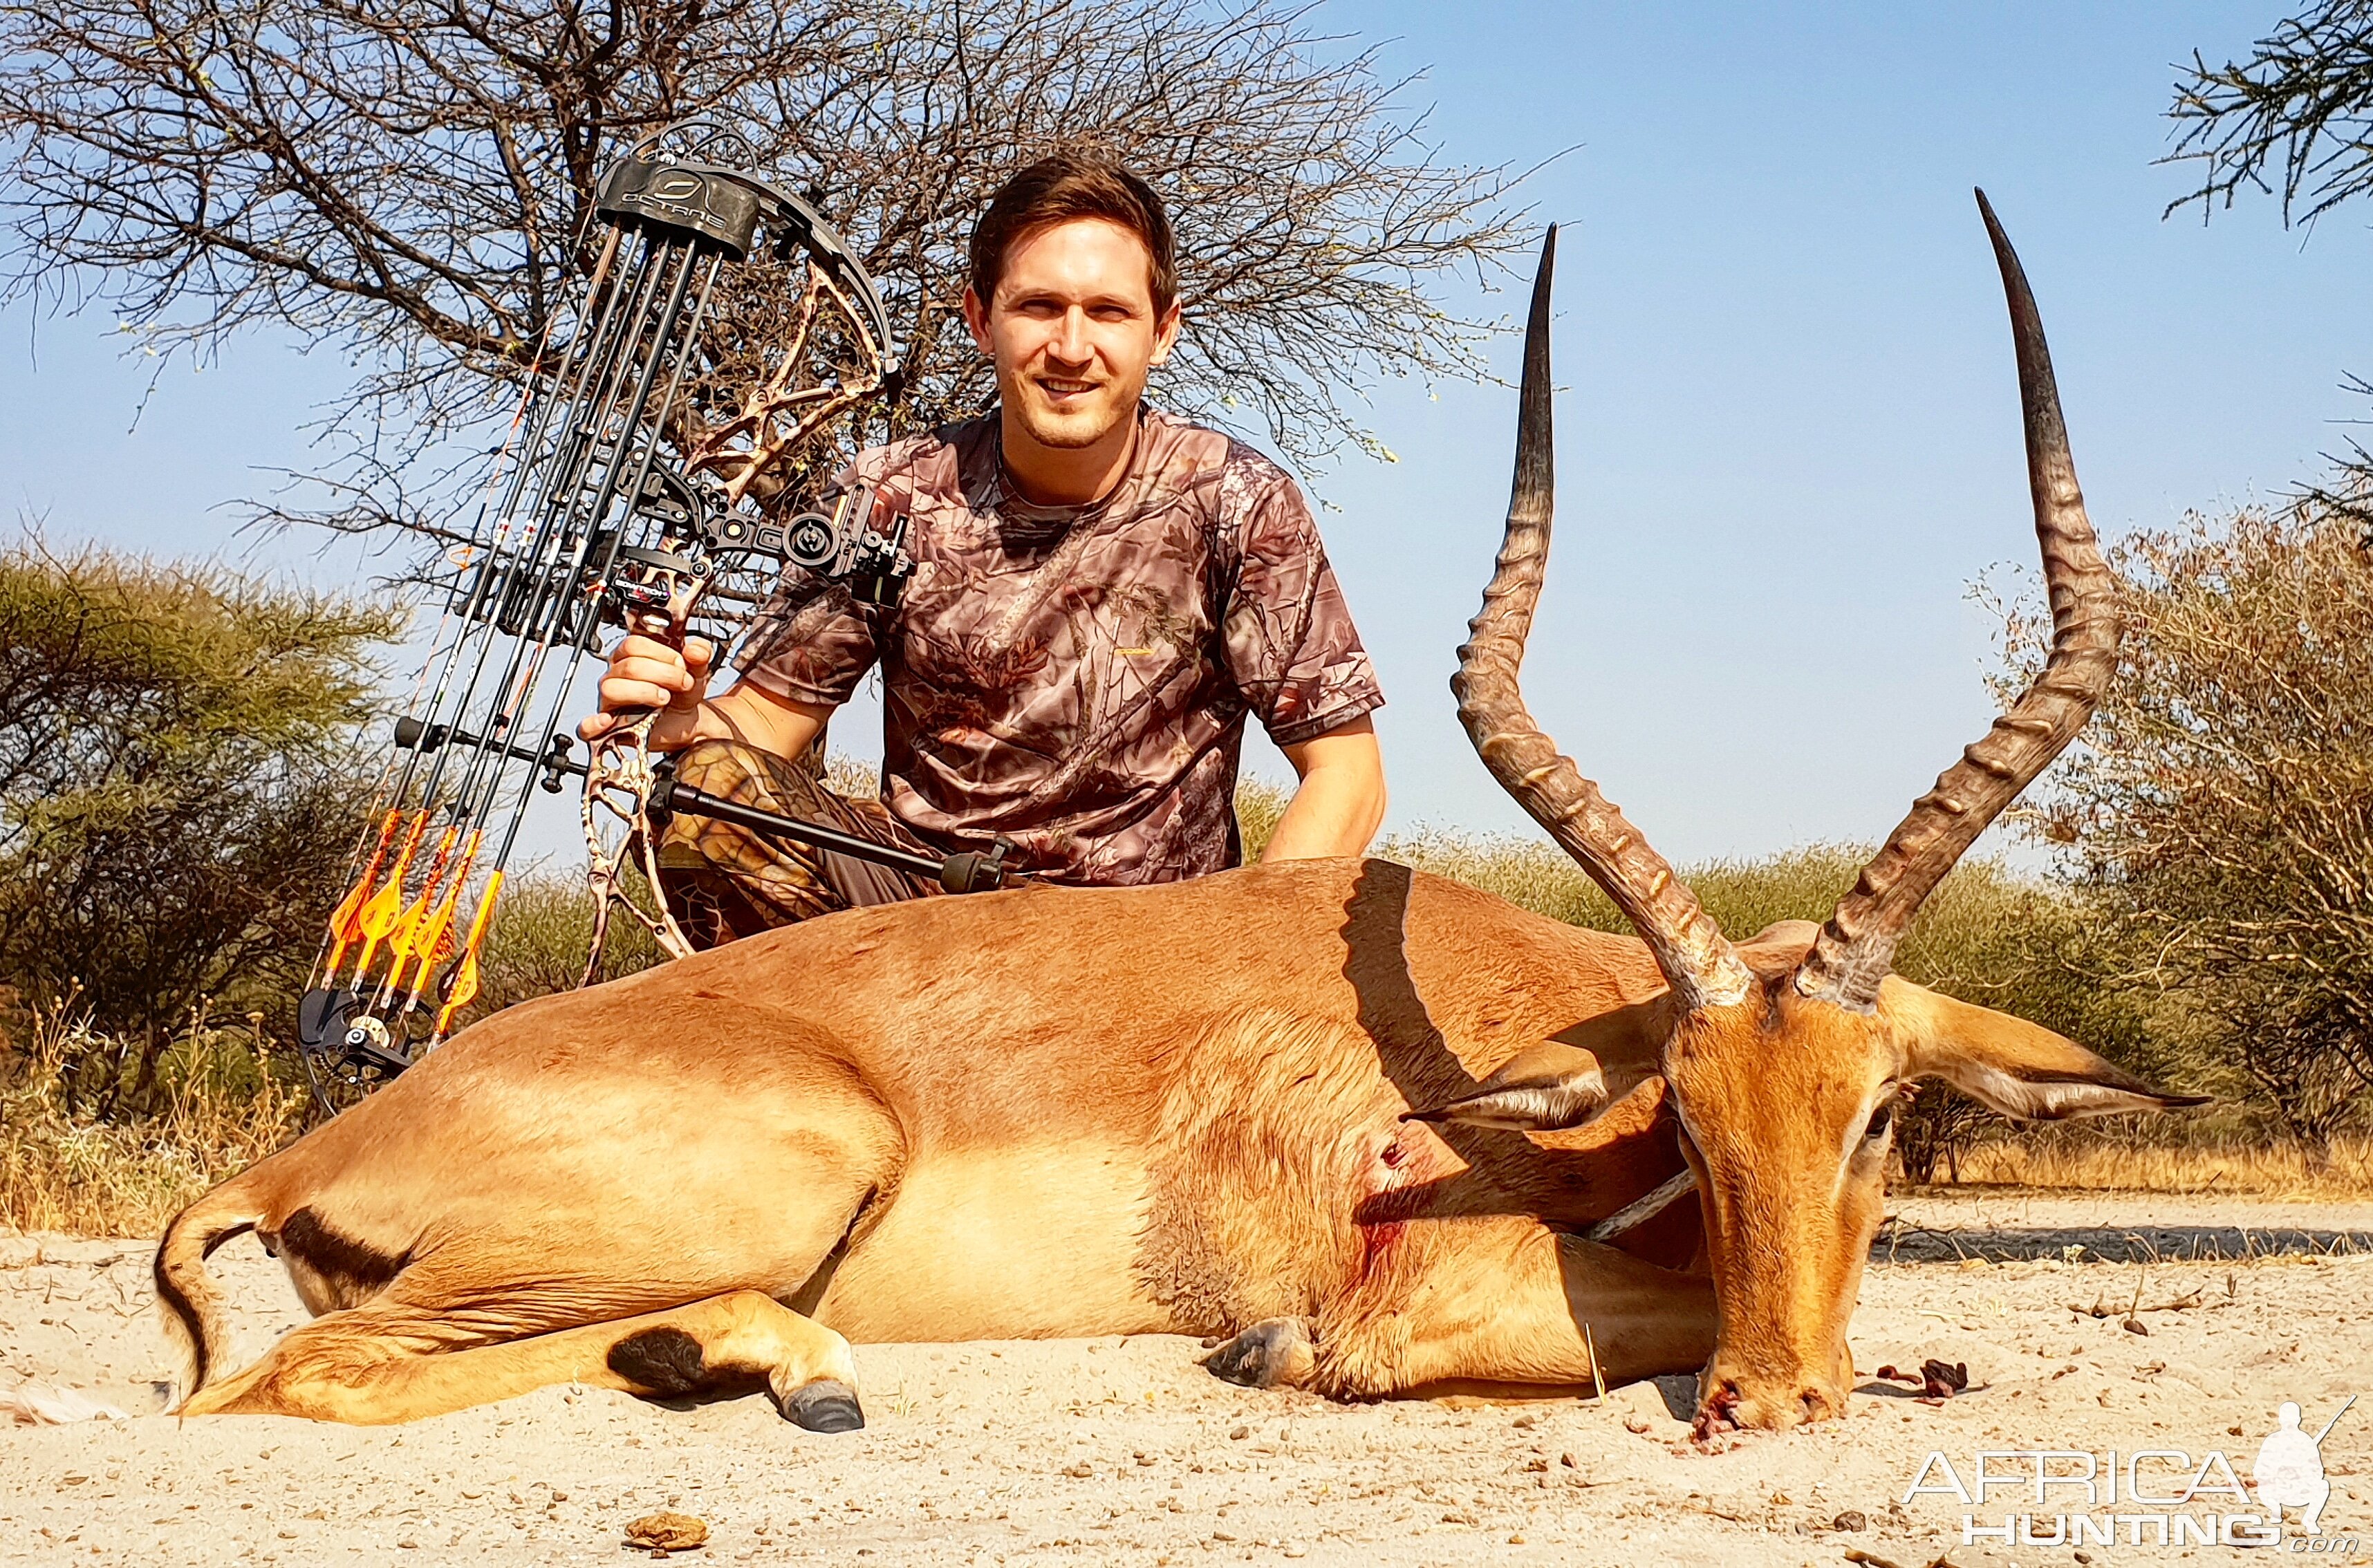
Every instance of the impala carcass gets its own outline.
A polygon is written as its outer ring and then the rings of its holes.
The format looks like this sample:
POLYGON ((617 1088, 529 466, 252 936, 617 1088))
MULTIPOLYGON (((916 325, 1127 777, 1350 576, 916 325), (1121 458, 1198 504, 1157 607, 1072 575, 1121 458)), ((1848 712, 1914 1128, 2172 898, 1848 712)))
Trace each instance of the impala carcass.
POLYGON ((2114 589, 2082 510, 2035 308, 1990 210, 2016 344, 2035 505, 2057 630, 2040 679, 1911 812, 1823 926, 1785 925, 1734 945, 1653 849, 1526 717, 1515 674, 1540 585, 1551 509, 1547 249, 1528 326, 1514 494, 1503 545, 1455 681, 1464 721, 1490 770, 1619 904, 1638 941, 1572 928, 1380 860, 1260 865, 1183 884, 1117 890, 1030 889, 845 912, 500 1013, 468 1030, 375 1096, 201 1199, 170 1223, 157 1260, 160 1297, 195 1351, 186 1413, 275 1412, 360 1422, 403 1422, 572 1379, 651 1396, 761 1385, 802 1425, 826 1431, 860 1424, 848 1341, 1173 1332, 1234 1336, 1210 1361, 1221 1375, 1357 1398, 1459 1386, 1547 1388, 1701 1370, 1699 1428, 1781 1427, 1840 1413, 1853 1375, 1845 1331, 1879 1213, 1890 1107, 1909 1080, 1941 1075, 2013 1117, 2052 1117, 2182 1105, 2053 1033, 1891 977, 1890 953, 1925 894, 2083 724, 2116 661, 2114 589), (251 1227, 280 1256, 316 1316, 246 1370, 226 1370, 207 1252, 251 1227))

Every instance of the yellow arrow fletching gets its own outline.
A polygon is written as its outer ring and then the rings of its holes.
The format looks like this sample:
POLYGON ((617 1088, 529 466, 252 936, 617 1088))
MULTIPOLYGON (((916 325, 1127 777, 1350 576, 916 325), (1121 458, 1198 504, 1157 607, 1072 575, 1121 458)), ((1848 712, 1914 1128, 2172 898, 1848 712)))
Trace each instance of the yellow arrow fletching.
POLYGON ((400 982, 402 971, 415 953, 419 933, 432 908, 444 872, 459 836, 458 826, 448 826, 442 837, 419 895, 406 907, 387 941, 392 963, 388 982, 391 989, 400 982))
POLYGON ((476 996, 479 987, 479 957, 505 874, 500 869, 491 874, 473 918, 462 951, 462 959, 449 984, 446 1002, 439 1014, 435 1036, 440 1039, 450 1031, 453 1016, 476 996))
POLYGON ((450 957, 455 950, 453 926, 459 904, 480 848, 481 833, 473 832, 448 884, 445 896, 416 933, 412 947, 419 961, 403 1010, 408 1013, 415 1007, 434 969, 450 957))
POLYGON ((415 972, 406 1009, 416 1000, 434 969, 452 954, 451 929, 462 888, 457 881, 429 919, 415 946, 419 964, 415 972))
POLYGON ((436 1031, 436 1037, 441 1040, 450 1030, 453 1016, 476 995, 478 988, 478 954, 470 951, 464 956, 452 979, 448 1001, 439 1012, 436 1031))

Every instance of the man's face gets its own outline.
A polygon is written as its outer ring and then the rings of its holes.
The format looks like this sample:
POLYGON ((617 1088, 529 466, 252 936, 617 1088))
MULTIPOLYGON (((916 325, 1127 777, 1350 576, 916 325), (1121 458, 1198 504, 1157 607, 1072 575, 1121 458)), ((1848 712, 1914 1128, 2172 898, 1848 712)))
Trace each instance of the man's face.
POLYGON ((1157 317, 1151 294, 1151 260, 1142 241, 1128 229, 1108 220, 1091 218, 1061 223, 1027 235, 1010 248, 993 299, 985 303, 968 288, 963 304, 976 343, 994 359, 1000 397, 1031 439, 1046 448, 1079 449, 1093 446, 1133 416, 1151 367, 1165 360, 1176 337, 1180 317, 1177 305, 1157 317))

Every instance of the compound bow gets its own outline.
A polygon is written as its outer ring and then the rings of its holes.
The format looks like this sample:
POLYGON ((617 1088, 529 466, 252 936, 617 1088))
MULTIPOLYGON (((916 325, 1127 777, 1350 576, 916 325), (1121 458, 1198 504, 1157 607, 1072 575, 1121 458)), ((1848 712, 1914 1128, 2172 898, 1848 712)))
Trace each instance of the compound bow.
POLYGON ((886 313, 872 281, 843 240, 809 203, 749 171, 747 146, 732 133, 696 121, 649 137, 603 173, 595 206, 592 254, 565 341, 538 357, 473 541, 452 552, 443 621, 395 733, 390 769, 299 1009, 299 1039, 317 1105, 333 1109, 323 1078, 361 1090, 396 1075, 442 1041, 480 990, 480 966, 522 819, 532 794, 579 778, 596 932, 582 984, 596 978, 612 909, 627 908, 672 957, 690 950, 659 891, 652 829, 672 811, 700 813, 935 878, 953 892, 1002 883, 1004 848, 933 860, 738 804, 679 783, 647 744, 654 714, 635 715, 576 755, 563 708, 602 625, 678 644, 696 624, 724 647, 743 628, 786 564, 843 582, 859 601, 894 604, 910 570, 904 517, 880 518, 871 490, 818 487, 815 451, 882 388, 894 351, 886 313), (728 295, 781 318, 728 332, 719 324, 728 295), (652 909, 629 898, 620 871, 639 852, 652 909))

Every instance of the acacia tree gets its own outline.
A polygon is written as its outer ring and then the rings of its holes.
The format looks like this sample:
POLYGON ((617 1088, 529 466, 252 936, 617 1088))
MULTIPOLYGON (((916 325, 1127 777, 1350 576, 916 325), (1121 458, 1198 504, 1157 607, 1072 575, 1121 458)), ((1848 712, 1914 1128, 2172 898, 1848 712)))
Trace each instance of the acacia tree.
POLYGON ((144 1094, 167 1041, 204 999, 243 1000, 298 980, 317 947, 341 868, 370 791, 350 737, 374 713, 375 656, 400 623, 387 607, 240 577, 215 566, 176 567, 88 551, 59 556, 27 539, 0 548, 0 983, 33 1004, 70 1003, 100 1030, 123 1036, 134 1059, 110 1065, 93 1093, 144 1094))
POLYGON ((1377 376, 1472 374, 1482 324, 1444 312, 1431 293, 1444 273, 1484 269, 1516 240, 1505 173, 1444 162, 1368 53, 1315 31, 1299 7, 1259 0, 62 0, 0 6, 0 133, 11 145, 9 287, 53 305, 102 305, 165 354, 207 352, 241 329, 269 325, 354 358, 358 374, 324 421, 339 501, 315 515, 350 528, 434 525, 438 495, 420 454, 469 447, 566 306, 601 168, 636 138, 697 113, 742 134, 760 170, 810 197, 843 229, 884 289, 901 349, 886 412, 894 432, 978 408, 990 384, 957 314, 965 234, 991 189, 1023 160, 1058 147, 1102 147, 1142 171, 1177 207, 1187 334, 1156 393, 1181 411, 1256 426, 1297 461, 1367 445, 1351 394, 1377 376))
MULTIPOLYGON (((2199 184, 2168 208, 2170 213, 2197 203, 2204 219, 2250 190, 2279 197, 2284 224, 2309 227, 2344 205, 2373 192, 2373 0, 2326 0, 2279 24, 2253 45, 2250 57, 2212 66, 2198 52, 2178 83, 2170 114, 2180 129, 2169 161, 2195 166, 2199 184)), ((2366 496, 2373 487, 2373 453, 2355 440, 2337 464, 2339 484, 2302 486, 2303 496, 2325 509, 2373 524, 2366 496)), ((2351 391, 2373 396, 2373 382, 2361 374, 2349 378, 2351 391)))
MULTIPOLYGON (((2137 537, 2123 551, 2133 591, 2129 676, 2096 724, 2094 750, 2072 762, 2046 827, 2071 846, 2078 873, 2102 890, 2139 943, 2135 975, 2177 987, 2226 1055, 2244 1067, 2296 1135, 2320 1146, 2353 1115, 2373 1078, 2373 750, 2362 717, 2373 708, 2373 570, 2366 556, 2373 456, 2354 441, 2331 484, 2304 486, 2294 505, 2137 537)), ((2193 166, 2199 182, 2168 211, 2198 203, 2205 218, 2253 190, 2278 198, 2284 224, 2307 226, 2373 191, 2373 3, 2323 0, 2281 21, 2241 59, 2213 65, 2196 52, 2169 111, 2180 130, 2171 161, 2193 166)))
MULTIPOLYGON (((2125 666, 2079 746, 2068 753, 2032 813, 2045 838, 2065 847, 2067 869, 2098 913, 2098 950, 2116 965, 2103 979, 2179 998, 2186 1026, 2214 1056, 2242 1068, 2292 1133, 2317 1149, 2351 1122, 2373 1084, 2373 573, 2354 522, 2310 500, 2129 537, 2111 555, 2127 585, 2125 666)), ((2013 682, 2039 662, 2050 616, 2035 604, 2012 614, 2013 682)))

